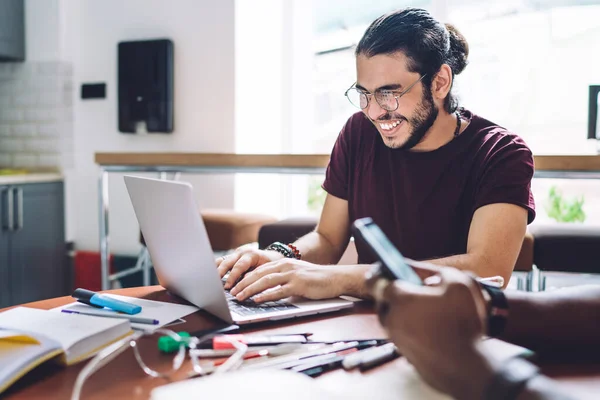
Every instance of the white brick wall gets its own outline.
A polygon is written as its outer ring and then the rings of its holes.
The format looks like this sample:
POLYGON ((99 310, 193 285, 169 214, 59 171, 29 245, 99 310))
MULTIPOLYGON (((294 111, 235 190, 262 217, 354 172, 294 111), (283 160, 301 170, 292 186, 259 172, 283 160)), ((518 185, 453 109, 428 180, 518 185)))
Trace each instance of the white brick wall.
POLYGON ((33 154, 17 153, 13 154, 12 161, 14 167, 23 168, 32 168, 32 166, 37 166, 37 156, 33 154))
POLYGON ((37 129, 35 124, 15 124, 11 127, 11 131, 12 135, 20 137, 32 137, 36 135, 37 129))
POLYGON ((0 153, 0 165, 12 165, 12 159, 10 155, 6 153, 0 153))
POLYGON ((11 131, 11 128, 9 124, 0 124, 0 136, 9 136, 11 131))
POLYGON ((0 63, 0 167, 41 168, 57 168, 72 165, 73 161, 72 103, 73 99, 72 65, 64 62, 27 62, 25 63, 0 63))

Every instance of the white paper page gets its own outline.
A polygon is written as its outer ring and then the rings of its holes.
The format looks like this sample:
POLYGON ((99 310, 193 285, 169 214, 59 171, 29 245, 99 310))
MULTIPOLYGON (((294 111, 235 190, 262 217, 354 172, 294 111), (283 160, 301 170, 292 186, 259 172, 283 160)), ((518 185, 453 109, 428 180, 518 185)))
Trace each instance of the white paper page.
MULTIPOLYGON (((342 396, 338 397, 330 391, 324 389, 319 385, 318 381, 299 373, 285 370, 271 370, 237 371, 205 377, 201 379, 186 380, 161 386, 152 390, 150 400, 193 399, 217 398, 221 400, 255 399, 268 400, 304 400, 308 399, 315 400, 340 400, 349 398, 342 396)), ((372 398, 372 391, 369 396, 363 398, 372 398)))
MULTIPOLYGON (((107 296, 120 300, 138 305, 142 307, 142 312, 131 316, 135 317, 155 319, 159 321, 159 324, 155 325, 136 323, 131 323, 131 327, 136 330, 142 330, 146 332, 152 332, 178 319, 198 311, 200 308, 193 306, 148 300, 110 294, 104 294, 107 296)), ((103 313, 118 314, 109 309, 101 309, 93 307, 74 301, 74 302, 54 309, 52 310, 60 311, 64 309, 75 311, 93 313, 103 313)), ((119 314, 120 315, 129 315, 127 314, 119 314)))
POLYGON ((50 338, 60 343, 63 349, 68 349, 74 344, 99 332, 107 330, 125 322, 121 319, 88 317, 83 315, 79 315, 59 314, 45 310, 22 307, 18 307, 13 309, 0 313, 0 328, 35 333, 50 338))

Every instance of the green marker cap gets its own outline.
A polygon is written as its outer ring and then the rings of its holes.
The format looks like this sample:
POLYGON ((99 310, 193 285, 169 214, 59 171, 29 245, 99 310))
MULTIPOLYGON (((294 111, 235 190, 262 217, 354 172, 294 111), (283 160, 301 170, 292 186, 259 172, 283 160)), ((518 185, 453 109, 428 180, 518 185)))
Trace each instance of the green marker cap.
MULTIPOLYGON (((169 336, 161 336, 158 341, 158 348, 161 352, 168 353, 172 353, 178 351, 180 346, 180 341, 176 340, 169 336)), ((181 331, 177 334, 183 338, 190 338, 190 333, 181 331)), ((187 340, 186 343, 187 345, 187 340)))

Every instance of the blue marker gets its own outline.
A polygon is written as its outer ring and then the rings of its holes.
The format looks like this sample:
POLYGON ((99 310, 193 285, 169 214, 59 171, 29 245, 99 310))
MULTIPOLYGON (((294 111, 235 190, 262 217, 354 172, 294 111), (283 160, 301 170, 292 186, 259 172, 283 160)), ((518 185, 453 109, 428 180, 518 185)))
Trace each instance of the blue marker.
POLYGON ((115 299, 108 296, 84 289, 78 288, 73 293, 72 297, 83 303, 99 307, 106 307, 111 309, 117 311, 129 314, 136 314, 141 312, 142 307, 138 305, 115 299))

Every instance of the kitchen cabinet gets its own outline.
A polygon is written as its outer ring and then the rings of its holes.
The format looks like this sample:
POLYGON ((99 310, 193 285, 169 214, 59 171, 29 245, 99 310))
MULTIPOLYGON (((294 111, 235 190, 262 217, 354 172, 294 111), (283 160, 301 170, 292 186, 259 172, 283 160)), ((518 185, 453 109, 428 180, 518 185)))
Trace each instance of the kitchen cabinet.
POLYGON ((2 0, 0 3, 0 61, 23 61, 25 58, 25 19, 24 0, 2 0))
POLYGON ((65 255, 64 196, 63 182, 46 182, 42 183, 13 184, 0 186, 0 209, 2 216, 2 228, 0 234, 0 307, 18 304, 66 295, 69 290, 68 285, 70 281, 65 255))

